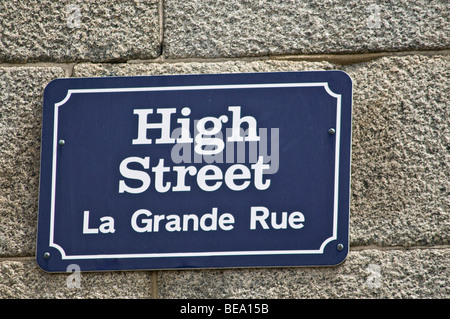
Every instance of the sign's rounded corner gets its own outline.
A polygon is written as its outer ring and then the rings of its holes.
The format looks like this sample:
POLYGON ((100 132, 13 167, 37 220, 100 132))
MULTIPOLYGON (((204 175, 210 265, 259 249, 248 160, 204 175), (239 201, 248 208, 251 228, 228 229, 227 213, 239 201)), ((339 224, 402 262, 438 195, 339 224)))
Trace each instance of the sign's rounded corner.
POLYGON ((48 269, 48 262, 45 262, 41 256, 40 258, 37 254, 35 260, 38 267, 39 269, 47 273, 51 273, 53 272, 48 269))
POLYGON ((336 70, 333 72, 340 74, 340 78, 341 76, 343 80, 348 81, 351 85, 353 84, 353 80, 351 76, 346 72, 342 70, 336 70))
POLYGON ((60 267, 56 265, 61 263, 62 259, 62 255, 60 250, 56 247, 39 247, 38 245, 36 252, 35 260, 40 269, 47 273, 54 273, 59 271, 55 269, 55 266, 60 267))
POLYGON ((336 263, 331 266, 338 266, 344 263, 346 260, 348 256, 349 251, 348 248, 344 250, 339 253, 339 257, 340 257, 336 263))
POLYGON ((348 256, 349 252, 349 244, 348 242, 336 244, 334 247, 330 246, 330 248, 334 250, 334 253, 331 253, 334 255, 333 260, 333 261, 329 263, 329 266, 334 267, 338 266, 344 263, 346 260, 348 256))
POLYGON ((68 80, 65 78, 57 78, 53 79, 49 82, 47 84, 44 89, 44 96, 50 91, 54 89, 55 86, 59 86, 57 85, 64 80, 68 80))

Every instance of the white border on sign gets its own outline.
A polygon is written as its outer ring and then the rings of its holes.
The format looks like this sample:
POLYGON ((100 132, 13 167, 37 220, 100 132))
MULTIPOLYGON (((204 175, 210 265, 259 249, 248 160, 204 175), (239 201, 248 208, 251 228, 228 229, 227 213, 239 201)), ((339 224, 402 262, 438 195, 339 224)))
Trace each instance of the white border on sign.
POLYGON ((72 260, 87 259, 129 258, 156 258, 179 257, 198 257, 221 256, 270 255, 323 254, 326 245, 330 242, 337 239, 338 198, 339 184, 339 169, 340 137, 341 115, 341 95, 331 91, 327 82, 317 82, 315 83, 283 83, 261 84, 241 84, 219 85, 179 86, 155 87, 121 88, 77 89, 69 89, 66 96, 62 101, 55 103, 54 110, 53 150, 52 165, 51 207, 50 216, 50 229, 49 246, 55 248, 61 253, 62 259, 72 260), (63 248, 54 242, 55 195, 56 189, 57 152, 58 112, 59 107, 65 104, 70 98, 72 94, 95 93, 126 92, 174 91, 199 90, 243 89, 274 88, 294 88, 296 87, 323 87, 329 95, 337 99, 335 159, 334 192, 333 215, 333 234, 322 243, 319 249, 314 250, 272 250, 250 251, 224 251, 202 252, 160 253, 122 254, 71 255, 67 255, 63 248))

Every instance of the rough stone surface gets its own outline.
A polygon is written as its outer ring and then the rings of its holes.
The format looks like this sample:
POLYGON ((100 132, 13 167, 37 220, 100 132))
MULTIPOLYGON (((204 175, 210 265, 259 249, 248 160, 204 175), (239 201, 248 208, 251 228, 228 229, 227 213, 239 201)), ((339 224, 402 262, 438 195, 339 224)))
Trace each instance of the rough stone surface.
POLYGON ((298 0, 281 1, 265 0, 256 1, 250 0, 212 0, 192 1, 164 0, 164 55, 170 58, 207 57, 235 57, 290 54, 394 51, 445 48, 450 46, 449 20, 450 6, 448 0, 400 0, 369 1, 321 0, 308 1, 298 0))
POLYGON ((450 240, 450 90, 450 56, 425 57, 421 56, 383 58, 373 62, 343 68, 353 78, 354 94, 352 147, 351 219, 351 238, 354 245, 374 244, 383 246, 396 245, 410 246, 448 244, 450 240))
POLYGON ((74 67, 73 76, 114 76, 207 73, 291 71, 343 69, 352 77, 354 86, 350 230, 351 250, 345 262, 336 267, 158 271, 158 282, 153 281, 153 272, 81 273, 81 289, 67 288, 68 274, 48 274, 39 269, 34 260, 36 238, 42 105, 42 93, 46 84, 55 78, 66 76, 63 68, 52 66, 0 67, 0 258, 0 298, 148 298, 153 296, 156 284, 161 298, 450 298, 449 286, 450 182, 449 177, 450 171, 449 56, 436 55, 432 56, 413 55, 398 57, 388 57, 349 66, 339 66, 324 62, 305 62, 281 60, 206 62, 100 64, 82 63, 74 67))
MULTIPOLYGON (((158 271, 157 282, 159 288, 158 297, 163 299, 176 298, 436 298, 448 299, 450 295, 449 279, 450 249, 385 250, 371 249, 359 251, 351 251, 345 262, 337 267, 307 267, 252 269, 204 270, 166 271, 158 271)), ((80 288, 70 288, 66 282, 76 283, 72 274, 48 274, 39 269, 33 260, 0 260, 0 298, 152 298, 153 272, 124 272, 80 273, 80 288)))
POLYGON ((368 250, 351 252, 344 263, 336 267, 296 268, 270 269, 209 270, 195 271, 168 271, 159 273, 158 283, 160 288, 159 293, 160 298, 295 298, 445 298, 450 298, 450 288, 448 284, 450 273, 449 265, 450 259, 450 249, 385 250, 370 249, 368 250))
MULTIPOLYGON (((352 245, 404 246, 448 244, 450 231, 450 179, 450 151, 449 138, 450 134, 449 93, 449 56, 406 56, 402 57, 388 57, 369 62, 341 68, 349 73, 354 83, 352 162, 350 237, 352 245)), ((130 64, 82 64, 75 66, 74 76, 110 76, 203 73, 252 72, 318 70, 339 68, 328 63, 280 61, 230 61, 209 63, 168 63, 130 64)))
POLYGON ((55 78, 64 76, 64 71, 58 67, 0 67, 0 256, 17 256, 32 255, 35 250, 38 204, 40 157, 41 130, 42 112, 42 95, 45 85, 55 78))
POLYGON ((448 0, 383 0, 379 1, 305 0, 123 0, 119 1, 45 0, 0 0, 0 299, 35 298, 259 298, 450 298, 450 82, 450 4, 448 0), (75 77, 298 71, 305 70, 344 70, 352 77, 354 85, 350 223, 350 251, 346 260, 336 267, 311 267, 109 272, 80 273, 80 288, 70 288, 76 275, 71 273, 49 274, 40 269, 35 261, 38 204, 42 103, 43 88, 54 78, 69 76, 75 77))
POLYGON ((113 64, 93 64, 85 63, 79 64, 74 67, 73 76, 78 77, 103 76, 127 76, 134 75, 138 76, 151 75, 199 74, 228 73, 272 72, 293 71, 320 70, 328 70, 335 69, 335 66, 327 62, 301 62, 279 61, 236 61, 214 62, 188 62, 166 63, 145 63, 113 64))
POLYGON ((108 298, 152 298, 152 277, 151 272, 115 272, 93 273, 78 273, 78 279, 74 273, 50 274, 39 269, 34 260, 7 260, 5 261, 0 261, 0 299, 58 299, 63 298, 78 299, 93 298, 91 299, 108 298), (79 283, 79 288, 75 285, 79 283))
POLYGON ((102 0, 94 1, 69 0, 61 1, 22 1, 6 0, 0 2, 0 62, 31 62, 36 61, 45 62, 52 61, 61 62, 84 61, 121 61, 133 59, 147 59, 156 57, 160 53, 158 0, 134 1, 129 0, 113 1, 102 0))

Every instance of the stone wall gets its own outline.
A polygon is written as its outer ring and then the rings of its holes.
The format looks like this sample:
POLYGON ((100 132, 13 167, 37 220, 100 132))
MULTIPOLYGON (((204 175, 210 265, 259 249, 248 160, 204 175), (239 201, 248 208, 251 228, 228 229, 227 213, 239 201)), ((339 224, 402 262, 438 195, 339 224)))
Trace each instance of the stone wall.
POLYGON ((0 298, 450 298, 450 258, 450 70, 450 6, 447 0, 379 1, 310 0, 230 0, 161 0, 23 1, 5 0, 0 2, 0 298), (81 273, 81 288, 69 288, 66 282, 69 274, 50 274, 40 270, 35 261, 38 203, 42 99, 43 88, 54 78, 72 77, 253 72, 304 70, 343 70, 352 77, 354 87, 350 225, 350 252, 345 262, 336 267, 303 267, 256 269, 225 269, 81 273))

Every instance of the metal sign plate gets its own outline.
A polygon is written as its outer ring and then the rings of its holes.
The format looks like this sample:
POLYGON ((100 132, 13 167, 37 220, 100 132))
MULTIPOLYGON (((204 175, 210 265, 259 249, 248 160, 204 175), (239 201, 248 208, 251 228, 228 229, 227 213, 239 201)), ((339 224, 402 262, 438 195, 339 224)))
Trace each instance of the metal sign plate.
POLYGON ((64 272, 69 265, 76 264, 83 271, 191 268, 252 267, 335 265, 346 259, 348 246, 352 83, 348 75, 340 71, 268 73, 56 79, 49 84, 44 91, 37 257, 39 267, 50 272, 64 272))

